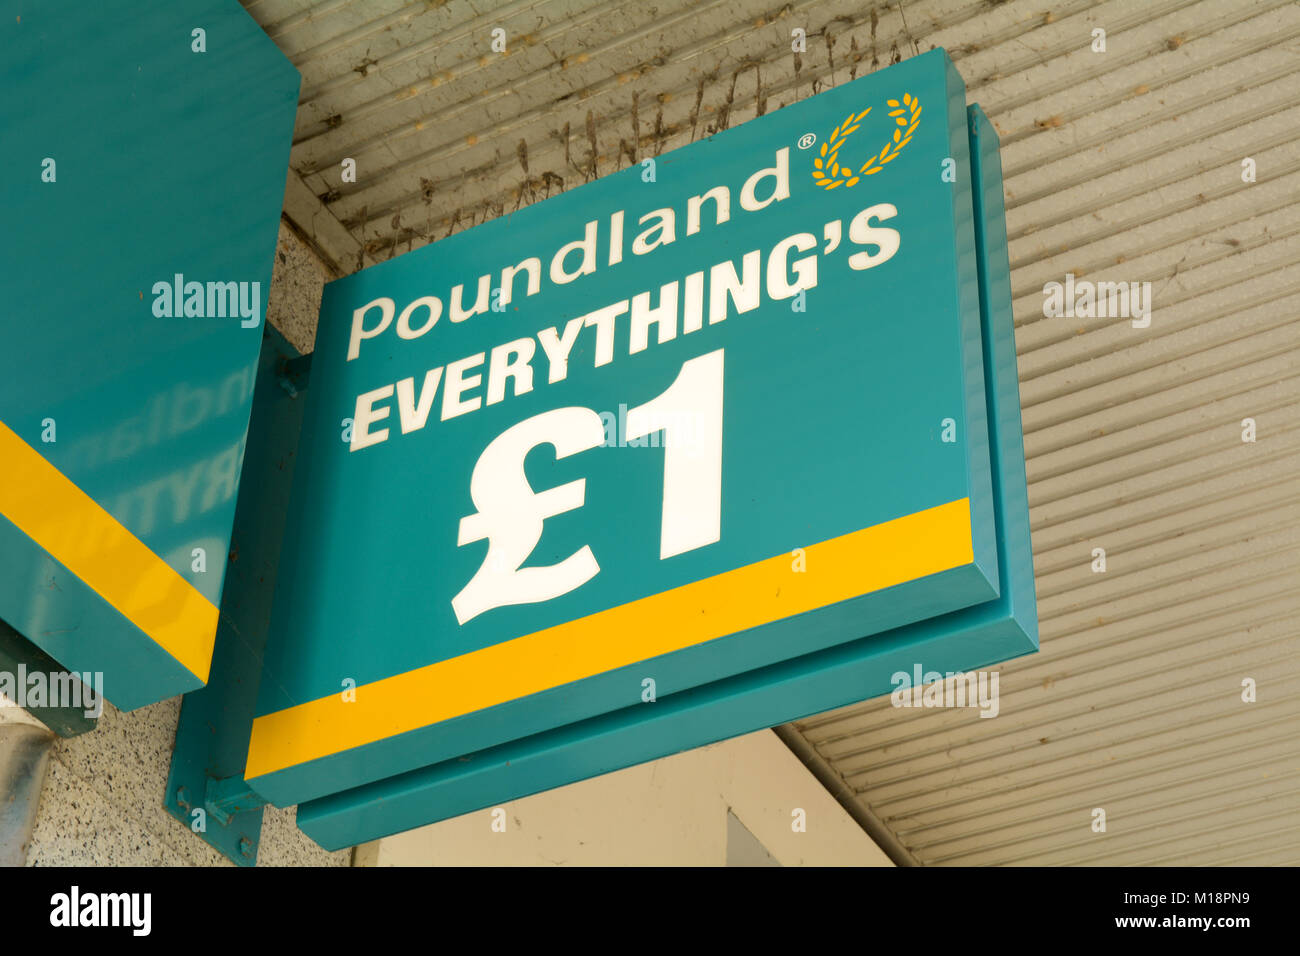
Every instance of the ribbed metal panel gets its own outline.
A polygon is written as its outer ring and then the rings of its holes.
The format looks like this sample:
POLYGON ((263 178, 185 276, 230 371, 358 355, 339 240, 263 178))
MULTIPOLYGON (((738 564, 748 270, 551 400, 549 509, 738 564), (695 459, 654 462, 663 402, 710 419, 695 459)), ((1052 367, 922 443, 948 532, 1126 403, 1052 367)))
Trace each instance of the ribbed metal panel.
POLYGON ((912 859, 927 864, 1300 864, 1300 419, 1300 6, 1289 0, 1086 2, 915 0, 909 3, 627 0, 501 3, 485 14, 466 2, 264 0, 247 6, 305 76, 286 212, 340 271, 392 256, 934 46, 945 46, 1002 135, 1042 653, 1001 666, 1000 716, 981 720, 973 710, 910 710, 873 700, 796 724, 820 768, 839 777, 912 859), (1146 330, 1121 319, 1043 318, 1043 285, 1070 272, 1080 279, 1152 282, 1154 313, 1146 330), (808 30, 808 52, 791 54, 792 28, 808 30), (507 30, 508 54, 490 51, 492 28, 507 30), (358 183, 341 182, 341 160, 357 160, 358 183), (1258 442, 1241 441, 1241 419, 1257 420, 1258 442), (1240 700, 1244 677, 1258 681, 1258 702, 1240 700), (1092 548, 1106 548, 1108 571, 1092 572, 1092 548), (1107 833, 1091 831, 1094 807, 1107 810, 1107 833), (1242 182, 1242 158, 1256 160, 1257 182, 1242 182), (1094 27, 1106 30, 1106 53, 1091 51, 1094 27))

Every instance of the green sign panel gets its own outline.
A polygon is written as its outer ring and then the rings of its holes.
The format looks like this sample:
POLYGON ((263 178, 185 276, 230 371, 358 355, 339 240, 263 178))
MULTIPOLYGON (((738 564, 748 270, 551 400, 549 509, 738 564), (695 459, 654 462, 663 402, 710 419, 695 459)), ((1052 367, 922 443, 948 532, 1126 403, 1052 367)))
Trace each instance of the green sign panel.
POLYGON ((0 203, 9 225, 0 240, 4 272, 0 357, 0 617, 69 670, 100 681, 106 698, 129 710, 203 685, 208 677, 256 372, 299 82, 298 73, 251 18, 234 1, 10 5, 0 24, 0 203))
POLYGON ((299 810, 303 828, 329 846, 367 838, 888 690, 883 650, 943 671, 978 666, 1035 648, 1032 606, 1008 610, 1013 580, 1030 574, 1013 348, 995 382, 991 354, 994 313, 1010 321, 1004 240, 984 234, 1001 223, 1000 177, 994 210, 976 192, 964 84, 938 50, 333 283, 325 291, 246 779, 278 805, 322 799, 299 810), (849 686, 819 683, 823 674, 850 675, 849 686))

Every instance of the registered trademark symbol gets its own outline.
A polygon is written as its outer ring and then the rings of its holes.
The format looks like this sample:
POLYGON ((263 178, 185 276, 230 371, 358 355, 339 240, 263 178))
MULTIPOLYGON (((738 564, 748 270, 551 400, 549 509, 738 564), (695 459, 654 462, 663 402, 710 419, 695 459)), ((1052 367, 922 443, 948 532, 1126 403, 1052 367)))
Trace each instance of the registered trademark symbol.
POLYGON ((805 150, 811 147, 816 143, 816 135, 810 132, 803 135, 798 141, 798 146, 801 150, 805 150))

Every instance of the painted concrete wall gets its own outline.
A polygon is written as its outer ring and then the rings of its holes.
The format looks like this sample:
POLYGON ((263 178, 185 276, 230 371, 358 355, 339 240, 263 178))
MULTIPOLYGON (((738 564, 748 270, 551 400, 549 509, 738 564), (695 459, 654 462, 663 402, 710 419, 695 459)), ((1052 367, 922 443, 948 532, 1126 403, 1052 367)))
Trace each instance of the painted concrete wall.
POLYGON ((721 866, 739 858, 754 865, 761 861, 756 842, 780 865, 883 866, 894 865, 771 730, 765 730, 500 805, 504 815, 483 810, 358 847, 357 864, 388 866, 462 865, 721 866), (802 810, 806 830, 794 829, 796 810, 802 810), (736 820, 751 837, 736 832, 736 820))

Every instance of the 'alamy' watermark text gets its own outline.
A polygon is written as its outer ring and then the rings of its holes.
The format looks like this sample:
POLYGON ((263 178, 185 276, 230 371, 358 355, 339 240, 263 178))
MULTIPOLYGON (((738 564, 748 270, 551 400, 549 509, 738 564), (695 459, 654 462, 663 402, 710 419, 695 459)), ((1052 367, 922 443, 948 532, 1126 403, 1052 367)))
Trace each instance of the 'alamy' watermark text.
POLYGON ((153 316, 161 318, 216 318, 239 317, 243 328, 257 327, 261 320, 261 282, 185 281, 183 274, 176 273, 171 282, 160 280, 154 284, 151 291, 155 298, 152 307, 153 316))
POLYGON ((56 927, 130 927, 134 936, 148 936, 151 931, 151 894, 147 892, 117 893, 82 893, 77 885, 73 885, 68 893, 57 893, 51 896, 50 925, 56 927))
POLYGON ((1043 317, 1094 318, 1131 318, 1133 328, 1148 328, 1151 321, 1151 282, 1076 281, 1074 274, 1067 272, 1064 284, 1054 281, 1047 282, 1043 288, 1043 317))
POLYGON ((98 718, 103 713, 103 672, 54 672, 28 671, 25 664, 20 663, 16 672, 0 671, 0 707, 15 706, 28 709, 53 708, 81 709, 87 718, 98 718))
POLYGON ((959 673, 930 671, 922 673, 922 664, 914 665, 913 672, 897 671, 890 677, 895 689, 891 694, 891 702, 894 707, 980 707, 980 718, 996 717, 999 711, 999 673, 983 671, 959 673))

